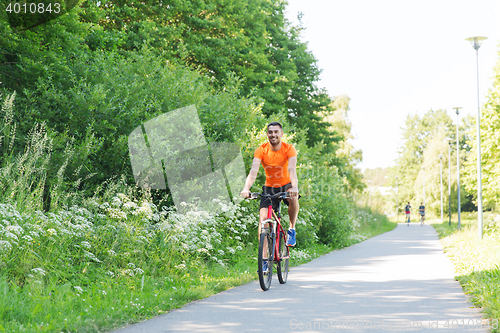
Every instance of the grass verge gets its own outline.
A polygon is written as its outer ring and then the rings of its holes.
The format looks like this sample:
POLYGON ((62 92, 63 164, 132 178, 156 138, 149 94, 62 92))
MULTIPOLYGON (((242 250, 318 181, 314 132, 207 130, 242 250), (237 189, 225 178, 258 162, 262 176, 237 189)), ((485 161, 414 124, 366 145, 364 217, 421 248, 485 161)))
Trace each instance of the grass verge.
POLYGON ((455 279, 460 282, 465 292, 469 295, 472 302, 476 307, 480 308, 486 318, 490 319, 492 324, 492 332, 500 332, 499 326, 500 312, 500 215, 485 213, 484 218, 483 238, 479 240, 477 225, 477 214, 471 213, 461 214, 461 230, 458 229, 457 219, 453 219, 450 227, 448 222, 441 223, 437 221, 433 225, 438 233, 445 251, 450 258, 454 265, 456 275, 455 279))
POLYGON ((392 230, 397 227, 397 223, 390 221, 388 217, 384 214, 374 211, 369 208, 361 208, 357 207, 354 220, 355 232, 351 239, 355 243, 359 242, 392 230))

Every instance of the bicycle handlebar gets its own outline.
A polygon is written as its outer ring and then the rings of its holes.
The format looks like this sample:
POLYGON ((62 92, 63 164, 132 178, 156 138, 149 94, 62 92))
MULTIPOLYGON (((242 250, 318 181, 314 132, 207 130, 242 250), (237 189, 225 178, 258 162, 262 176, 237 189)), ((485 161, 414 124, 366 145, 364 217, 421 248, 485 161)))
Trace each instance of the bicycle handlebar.
POLYGON ((259 197, 268 198, 275 198, 286 199, 290 199, 292 198, 288 196, 288 192, 281 192, 274 194, 263 194, 255 192, 250 192, 249 191, 250 195, 247 199, 251 200, 256 199, 259 197))

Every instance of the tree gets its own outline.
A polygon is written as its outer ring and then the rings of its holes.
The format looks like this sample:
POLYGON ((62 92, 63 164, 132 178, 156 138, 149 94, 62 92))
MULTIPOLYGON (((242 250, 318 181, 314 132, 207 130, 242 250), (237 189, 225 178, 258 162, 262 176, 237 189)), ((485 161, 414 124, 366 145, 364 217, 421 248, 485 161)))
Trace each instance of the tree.
POLYGON ((316 113, 328 126, 326 129, 333 140, 330 144, 332 153, 335 159, 333 164, 339 168, 339 174, 344 177, 347 189, 350 192, 363 189, 361 170, 355 167, 358 163, 362 161, 362 151, 354 148, 351 141, 354 137, 351 132, 352 126, 348 116, 350 98, 346 95, 339 95, 330 103, 329 108, 324 108, 323 110, 316 113))
MULTIPOLYGON (((395 178, 398 177, 400 202, 411 201, 420 203, 423 199, 423 167, 426 167, 426 195, 426 204, 435 212, 440 211, 440 193, 439 176, 439 154, 443 154, 443 174, 446 174, 447 166, 444 162, 447 161, 448 152, 444 138, 450 138, 455 142, 455 126, 445 110, 430 110, 421 118, 417 115, 408 115, 403 132, 403 143, 398 153, 399 155, 394 168, 391 172, 392 185, 395 186, 395 178)), ((467 134, 470 127, 470 117, 464 117, 460 129, 460 149, 461 165, 469 158, 470 154, 469 138, 467 134)), ((463 211, 472 210, 470 194, 462 188, 461 195, 461 205, 463 211)), ((456 153, 451 164, 455 175, 456 173, 456 153)), ((453 180, 452 186, 456 190, 456 180, 453 180)), ((456 191, 452 197, 452 203, 456 196, 456 191)))
POLYGON ((407 201, 416 197, 415 186, 415 182, 417 178, 424 160, 423 156, 429 142, 442 126, 445 130, 446 136, 453 136, 453 124, 451 119, 444 110, 430 110, 421 118, 417 115, 408 115, 406 120, 405 127, 402 128, 403 134, 403 143, 401 148, 399 149, 395 172, 399 179, 400 198, 407 201))

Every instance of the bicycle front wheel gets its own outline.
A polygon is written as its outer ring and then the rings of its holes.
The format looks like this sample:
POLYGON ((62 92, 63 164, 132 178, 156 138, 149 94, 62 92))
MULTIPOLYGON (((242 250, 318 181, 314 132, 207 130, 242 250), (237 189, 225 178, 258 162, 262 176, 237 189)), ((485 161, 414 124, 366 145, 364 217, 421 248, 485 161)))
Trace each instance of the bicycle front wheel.
POLYGON ((285 235, 282 231, 280 234, 279 241, 279 261, 277 264, 277 274, 280 284, 284 284, 287 282, 287 278, 289 269, 289 260, 290 256, 289 253, 289 249, 286 245, 285 235))
POLYGON ((272 239, 270 233, 261 233, 260 238, 258 254, 258 266, 259 280, 261 288, 265 291, 269 289, 271 284, 272 276, 273 259, 272 256, 272 239))

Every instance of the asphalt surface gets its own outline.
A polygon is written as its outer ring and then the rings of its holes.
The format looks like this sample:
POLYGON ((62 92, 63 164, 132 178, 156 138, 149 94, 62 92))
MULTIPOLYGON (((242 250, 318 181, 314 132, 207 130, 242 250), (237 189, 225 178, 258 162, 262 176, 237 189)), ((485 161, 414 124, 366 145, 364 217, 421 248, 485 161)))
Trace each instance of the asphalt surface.
POLYGON ((286 285, 280 285, 276 276, 273 277, 271 288, 265 292, 261 290, 258 281, 226 291, 147 321, 129 326, 115 332, 124 333, 209 332, 362 332, 369 331, 388 332, 425 331, 448 332, 487 332, 478 309, 473 308, 454 277, 453 266, 444 253, 433 226, 414 224, 400 224, 393 231, 377 236, 348 248, 332 252, 301 266, 291 268, 286 285))

